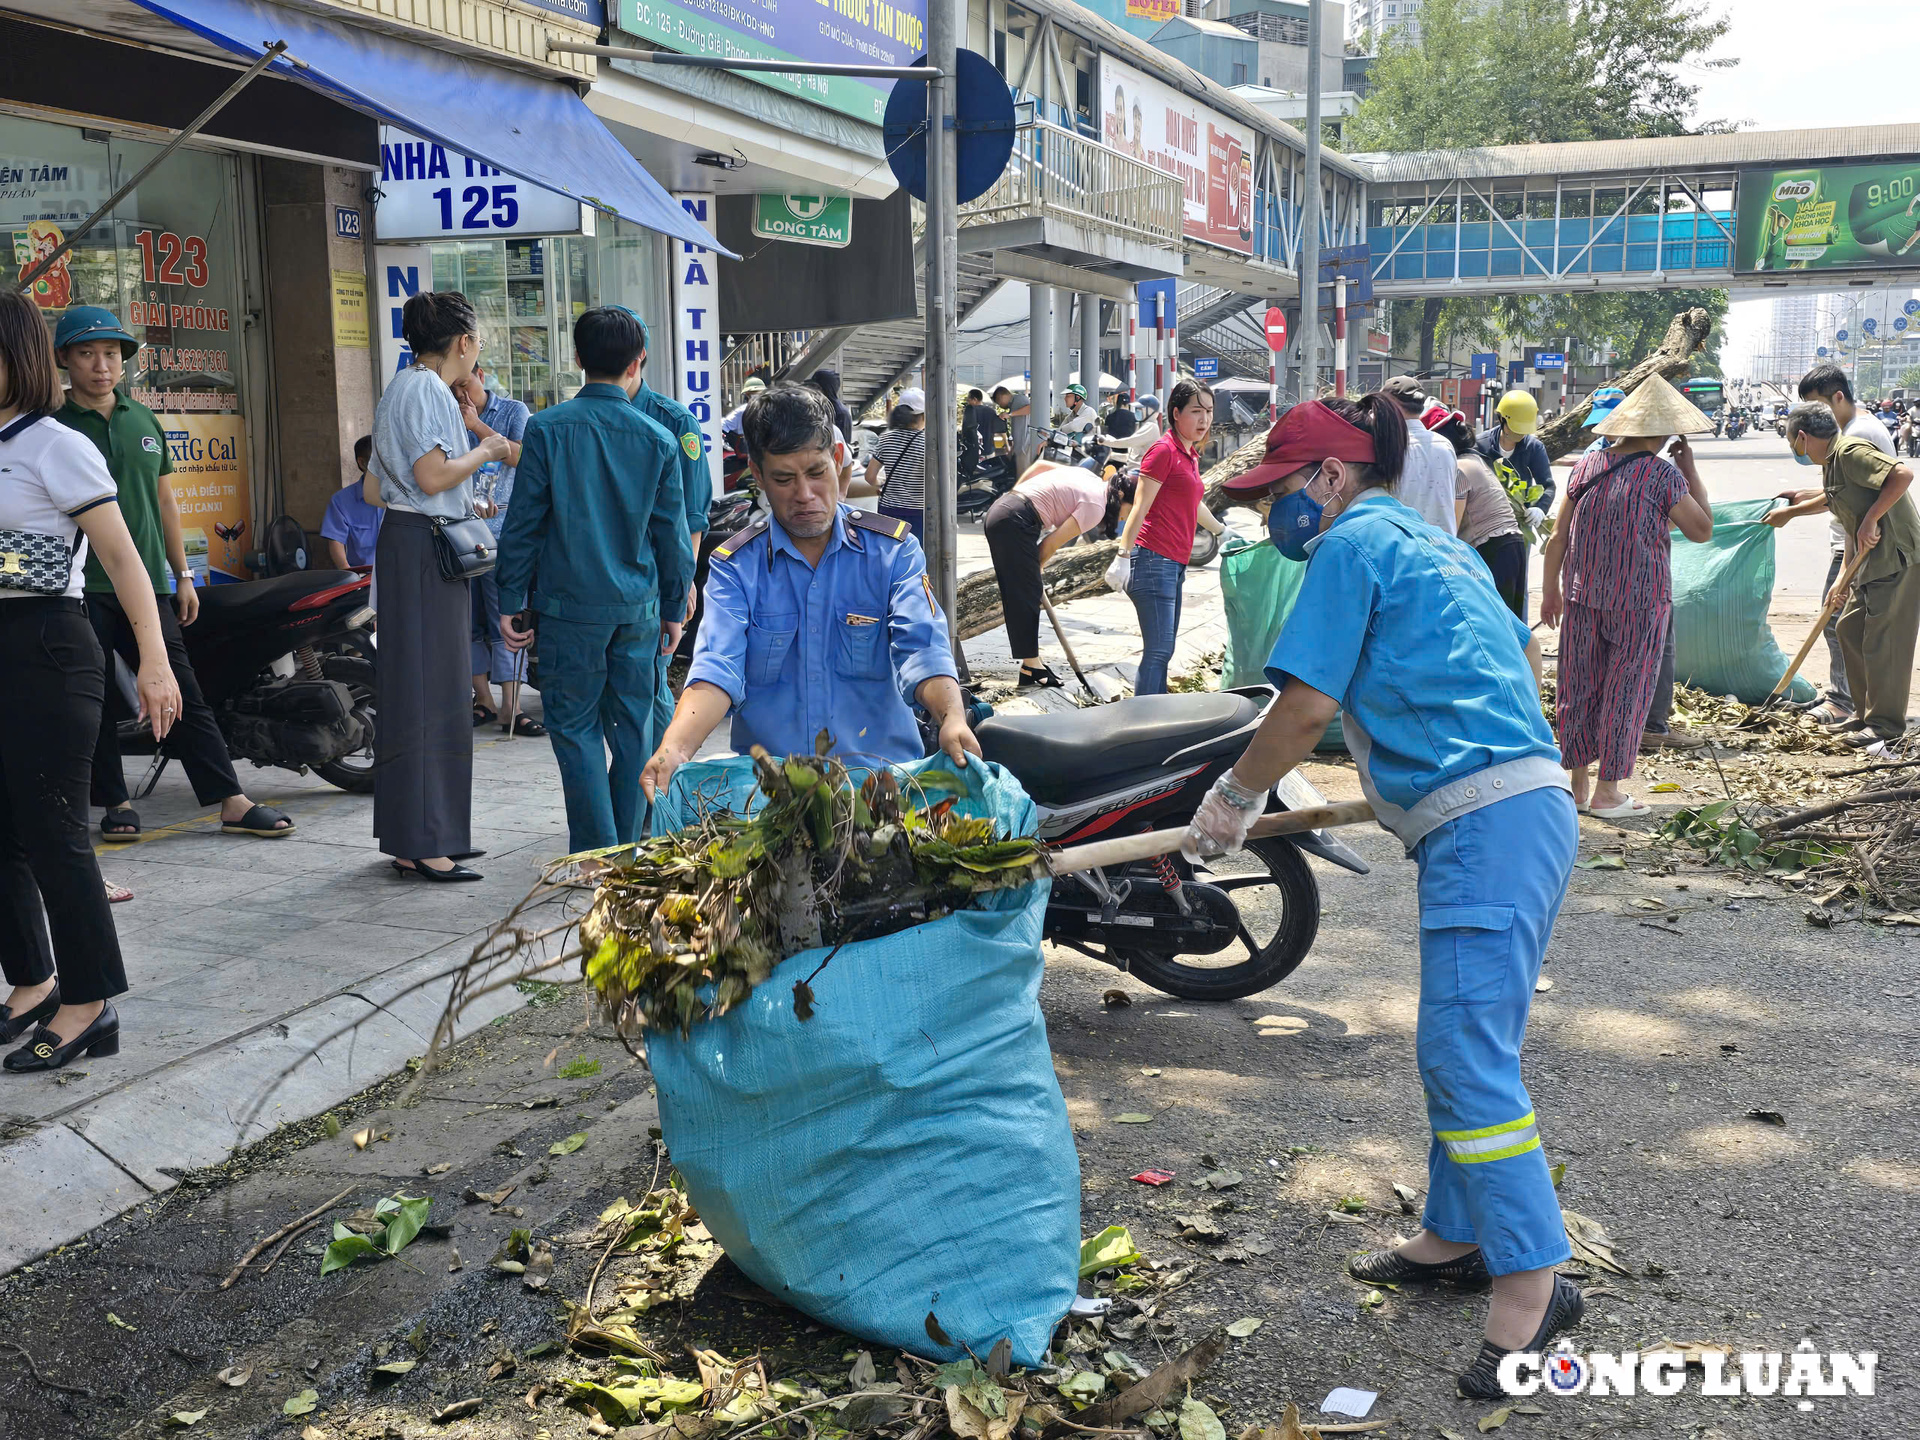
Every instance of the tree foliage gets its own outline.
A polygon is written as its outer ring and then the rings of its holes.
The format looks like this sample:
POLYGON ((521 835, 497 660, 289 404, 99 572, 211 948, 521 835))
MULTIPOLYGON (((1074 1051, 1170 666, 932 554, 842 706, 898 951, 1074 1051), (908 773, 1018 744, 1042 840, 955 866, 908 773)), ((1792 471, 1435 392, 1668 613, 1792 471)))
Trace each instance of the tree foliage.
MULTIPOLYGON (((1416 37, 1405 26, 1382 39, 1367 95, 1349 125, 1349 143, 1357 149, 1407 151, 1685 134, 1700 89, 1686 75, 1735 63, 1709 56, 1731 22, 1711 15, 1704 0, 1425 0, 1416 37)), ((1436 299, 1393 306, 1396 345, 1418 343, 1421 369, 1431 369, 1435 348, 1463 342, 1493 348, 1502 337, 1565 341, 1577 352, 1606 347, 1630 367, 1659 342, 1675 310, 1702 305, 1719 321, 1727 310, 1726 292, 1716 290, 1649 291, 1436 299)), ((1718 324, 1715 338, 1701 368, 1717 369, 1718 324)), ((1729 122, 1715 120, 1702 128, 1723 131, 1729 122)))

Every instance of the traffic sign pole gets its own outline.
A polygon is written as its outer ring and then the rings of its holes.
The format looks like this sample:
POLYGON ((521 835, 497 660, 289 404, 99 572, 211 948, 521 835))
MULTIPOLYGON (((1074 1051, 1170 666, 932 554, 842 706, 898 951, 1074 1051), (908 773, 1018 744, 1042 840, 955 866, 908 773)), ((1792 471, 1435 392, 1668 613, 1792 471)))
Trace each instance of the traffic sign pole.
POLYGON ((1334 338, 1335 345, 1333 385, 1335 397, 1344 397, 1347 392, 1348 343, 1347 320, 1347 279, 1342 273, 1335 279, 1334 338))
POLYGON ((927 29, 929 65, 940 77, 927 86, 925 294, 927 298, 925 365, 928 416, 924 526, 927 571, 947 620, 954 659, 962 682, 970 679, 963 649, 954 626, 957 580, 957 440, 954 419, 954 356, 957 345, 957 235, 956 70, 958 63, 957 0, 929 0, 927 29))
POLYGON ((1320 233, 1323 203, 1320 180, 1321 162, 1321 88, 1323 5, 1308 5, 1308 35, 1306 115, 1305 191, 1299 260, 1299 329, 1301 377, 1298 394, 1302 402, 1318 398, 1318 367, 1317 342, 1319 329, 1318 294, 1320 263, 1320 233))
POLYGON ((1269 306, 1264 318, 1264 331, 1270 354, 1269 378, 1270 384, 1269 417, 1270 423, 1277 419, 1277 404, 1280 381, 1281 357, 1286 347, 1287 328, 1284 311, 1277 306, 1269 306))

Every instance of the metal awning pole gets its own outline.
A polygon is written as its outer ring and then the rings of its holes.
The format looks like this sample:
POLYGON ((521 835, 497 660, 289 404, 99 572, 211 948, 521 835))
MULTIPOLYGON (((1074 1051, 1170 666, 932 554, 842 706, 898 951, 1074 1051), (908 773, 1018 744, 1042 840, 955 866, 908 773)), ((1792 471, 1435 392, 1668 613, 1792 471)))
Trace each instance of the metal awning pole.
POLYGON ((286 42, 276 41, 218 97, 113 194, 79 226, 70 231, 66 240, 53 251, 34 264, 18 281, 18 288, 24 292, 45 273, 123 199, 184 143, 197 133, 273 61, 286 52, 286 42))
POLYGON ((623 59, 669 67, 695 68, 844 77, 859 77, 931 82, 953 74, 953 63, 937 68, 879 65, 808 63, 783 60, 683 54, 676 52, 632 47, 549 40, 548 53, 582 54, 611 59, 623 59))
POLYGON ((926 334, 925 339, 926 421, 926 469, 924 524, 927 571, 947 620, 956 665, 962 682, 971 679, 955 624, 957 581, 957 448, 954 407, 954 361, 957 344, 957 172, 956 83, 959 0, 928 0, 928 63, 938 77, 929 85, 925 243, 926 334))

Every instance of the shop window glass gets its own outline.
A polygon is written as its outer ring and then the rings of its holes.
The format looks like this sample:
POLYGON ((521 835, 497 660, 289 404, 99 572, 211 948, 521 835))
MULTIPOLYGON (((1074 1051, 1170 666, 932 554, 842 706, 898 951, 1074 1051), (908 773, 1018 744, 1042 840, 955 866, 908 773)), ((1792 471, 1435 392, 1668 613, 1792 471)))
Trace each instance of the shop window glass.
MULTIPOLYGON (((216 580, 245 577, 244 556, 253 546, 245 388, 235 160, 223 154, 183 147, 147 177, 30 288, 51 326, 69 306, 85 304, 108 307, 144 343, 127 368, 127 390, 158 414, 172 453, 189 561, 204 578, 210 566, 216 580)), ((116 188, 158 153, 159 146, 26 119, 0 118, 0 229, 11 241, 14 279, 61 244, 116 188)))

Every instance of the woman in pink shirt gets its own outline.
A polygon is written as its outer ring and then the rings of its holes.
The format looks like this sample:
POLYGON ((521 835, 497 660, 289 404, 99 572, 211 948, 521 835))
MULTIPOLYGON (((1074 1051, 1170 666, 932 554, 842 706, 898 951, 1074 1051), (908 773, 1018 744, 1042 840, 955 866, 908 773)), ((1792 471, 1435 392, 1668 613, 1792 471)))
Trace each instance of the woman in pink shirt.
POLYGON ((1018 687, 1060 688, 1061 678, 1039 660, 1039 619, 1043 594, 1041 568, 1058 548, 1102 525, 1109 504, 1107 483, 1086 469, 1038 461, 1010 491, 996 500, 985 516, 983 529, 990 551, 1011 648, 1020 665, 1018 687))
POLYGON ((1143 648, 1135 686, 1136 695, 1164 694, 1177 636, 1186 568, 1191 556, 1204 489, 1198 469, 1198 454, 1205 444, 1213 422, 1214 402, 1210 388, 1198 380, 1183 379, 1173 387, 1167 403, 1168 432, 1141 460, 1137 494, 1120 539, 1120 554, 1130 562, 1123 587, 1134 603, 1142 628, 1143 648))

